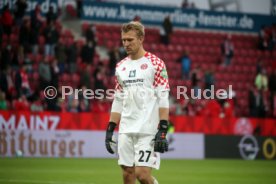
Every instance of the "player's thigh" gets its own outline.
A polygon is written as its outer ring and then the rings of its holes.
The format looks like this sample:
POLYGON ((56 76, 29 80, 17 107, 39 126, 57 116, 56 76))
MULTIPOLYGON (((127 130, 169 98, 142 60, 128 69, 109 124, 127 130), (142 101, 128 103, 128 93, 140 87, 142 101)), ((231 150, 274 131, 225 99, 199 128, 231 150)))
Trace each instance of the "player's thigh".
POLYGON ((154 143, 153 138, 154 140, 154 135, 138 135, 137 137, 137 141, 135 141, 134 150, 135 148, 135 166, 143 166, 152 168, 159 169, 160 163, 160 157, 159 153, 154 152, 154 143))
POLYGON ((151 175, 152 168, 151 167, 143 166, 136 166, 135 169, 135 173, 137 177, 141 176, 146 177, 150 177, 151 175))
POLYGON ((140 181, 144 181, 145 183, 145 181, 149 182, 153 180, 152 177, 151 172, 152 168, 144 166, 136 166, 135 169, 135 174, 136 178, 140 181))
POLYGON ((119 157, 118 164, 121 165, 130 167, 134 166, 135 157, 134 150, 134 143, 131 135, 129 134, 119 134, 118 137, 118 153, 119 157))
POLYGON ((131 176, 135 177, 135 167, 134 166, 132 167, 121 165, 121 166, 123 173, 124 176, 131 176))

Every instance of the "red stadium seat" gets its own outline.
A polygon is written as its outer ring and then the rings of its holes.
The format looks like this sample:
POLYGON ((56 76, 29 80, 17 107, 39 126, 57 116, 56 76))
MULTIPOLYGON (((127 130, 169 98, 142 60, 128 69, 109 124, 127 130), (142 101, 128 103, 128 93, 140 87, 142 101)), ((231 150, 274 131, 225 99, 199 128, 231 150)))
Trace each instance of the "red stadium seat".
POLYGON ((83 22, 81 26, 82 33, 85 33, 88 29, 90 25, 88 22, 83 22))
POLYGON ((71 4, 67 4, 66 7, 66 12, 72 17, 76 17, 77 15, 77 13, 73 5, 71 4))

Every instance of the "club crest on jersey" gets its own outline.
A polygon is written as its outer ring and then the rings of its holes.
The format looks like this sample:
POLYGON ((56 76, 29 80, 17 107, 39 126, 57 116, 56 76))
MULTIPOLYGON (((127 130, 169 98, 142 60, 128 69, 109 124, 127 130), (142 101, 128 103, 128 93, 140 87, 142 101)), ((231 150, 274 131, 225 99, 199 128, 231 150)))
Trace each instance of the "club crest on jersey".
POLYGON ((144 70, 148 68, 148 65, 146 64, 142 64, 141 67, 142 70, 144 70))
POLYGON ((129 73, 129 77, 135 77, 136 75, 136 70, 131 70, 129 73))

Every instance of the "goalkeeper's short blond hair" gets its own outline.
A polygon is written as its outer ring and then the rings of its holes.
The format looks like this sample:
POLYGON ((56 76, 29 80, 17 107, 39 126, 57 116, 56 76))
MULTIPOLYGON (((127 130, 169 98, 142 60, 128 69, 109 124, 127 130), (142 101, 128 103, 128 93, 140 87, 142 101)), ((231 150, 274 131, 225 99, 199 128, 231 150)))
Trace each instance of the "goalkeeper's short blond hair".
POLYGON ((132 21, 128 23, 122 25, 121 30, 122 32, 126 33, 132 30, 136 32, 138 37, 141 38, 139 37, 144 37, 145 35, 145 29, 144 27, 140 22, 136 21, 132 21))

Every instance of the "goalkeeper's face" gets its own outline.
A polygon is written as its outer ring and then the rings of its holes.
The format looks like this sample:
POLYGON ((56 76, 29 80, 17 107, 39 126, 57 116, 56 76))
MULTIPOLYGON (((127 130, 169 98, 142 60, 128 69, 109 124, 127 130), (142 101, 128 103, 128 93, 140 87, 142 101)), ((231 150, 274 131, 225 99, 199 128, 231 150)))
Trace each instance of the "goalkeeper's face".
POLYGON ((143 37, 138 37, 136 32, 131 30, 127 32, 122 32, 122 42, 125 49, 128 55, 135 55, 139 50, 142 46, 143 41, 143 37))

